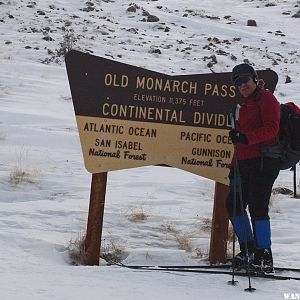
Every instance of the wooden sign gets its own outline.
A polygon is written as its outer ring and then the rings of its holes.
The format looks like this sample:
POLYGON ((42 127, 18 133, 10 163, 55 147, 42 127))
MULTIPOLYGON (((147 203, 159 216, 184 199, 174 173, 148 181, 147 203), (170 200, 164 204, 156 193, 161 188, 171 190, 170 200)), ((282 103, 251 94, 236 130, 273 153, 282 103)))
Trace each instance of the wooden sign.
MULTIPOLYGON (((72 50, 66 55, 66 64, 84 159, 86 169, 92 173, 98 173, 142 166, 164 164, 194 173, 227 185, 228 166, 233 156, 233 147, 228 135, 230 124, 229 114, 237 103, 239 98, 238 92, 231 82, 229 73, 185 75, 172 76, 102 58, 72 50)), ((268 70, 258 72, 259 76, 266 84, 266 88, 274 91, 277 81, 277 73, 268 70)))

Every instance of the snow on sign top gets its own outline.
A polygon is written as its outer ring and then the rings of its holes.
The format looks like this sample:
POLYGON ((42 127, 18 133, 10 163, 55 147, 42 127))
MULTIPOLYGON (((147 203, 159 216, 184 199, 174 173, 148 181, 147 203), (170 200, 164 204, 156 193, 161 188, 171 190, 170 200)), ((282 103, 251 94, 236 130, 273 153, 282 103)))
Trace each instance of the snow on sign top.
MULTIPOLYGON (((228 165, 233 157, 233 148, 228 136, 230 125, 229 115, 239 98, 236 88, 231 84, 230 73, 186 75, 172 76, 121 63, 72 50, 66 55, 66 64, 80 138, 86 168, 91 174, 141 166, 163 164, 179 168, 222 183, 227 183, 228 165)), ((277 74, 269 70, 258 72, 259 76, 266 83, 266 87, 274 92, 277 81, 277 74)))

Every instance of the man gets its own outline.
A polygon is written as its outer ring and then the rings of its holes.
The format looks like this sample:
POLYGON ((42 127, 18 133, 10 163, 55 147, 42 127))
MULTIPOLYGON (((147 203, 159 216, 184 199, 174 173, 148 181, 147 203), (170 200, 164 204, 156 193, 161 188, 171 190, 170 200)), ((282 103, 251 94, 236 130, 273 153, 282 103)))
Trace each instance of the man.
POLYGON ((236 152, 238 164, 231 169, 229 176, 231 182, 231 186, 227 201, 227 207, 232 225, 239 240, 241 252, 235 258, 236 265, 239 266, 245 265, 248 251, 251 266, 255 269, 267 273, 274 272, 271 245, 271 231, 269 213, 269 201, 273 185, 279 173, 280 167, 280 158, 263 157, 262 152, 263 147, 275 144, 279 133, 280 117, 280 104, 272 93, 259 87, 257 74, 253 67, 248 64, 241 64, 234 67, 232 73, 232 81, 241 94, 243 101, 238 113, 236 128, 231 130, 229 134, 233 142, 236 146, 236 152), (235 205, 234 201, 234 196, 233 179, 238 167, 239 171, 242 191, 237 193, 237 200, 235 205), (251 219, 251 224, 246 210, 248 206, 251 219), (240 195, 243 205, 240 204, 240 195))

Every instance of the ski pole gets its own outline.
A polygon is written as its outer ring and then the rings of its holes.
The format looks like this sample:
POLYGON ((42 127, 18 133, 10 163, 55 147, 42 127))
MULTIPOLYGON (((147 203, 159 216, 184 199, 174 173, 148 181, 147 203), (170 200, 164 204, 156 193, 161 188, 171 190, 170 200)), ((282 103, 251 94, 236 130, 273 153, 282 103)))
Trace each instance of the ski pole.
MULTIPOLYGON (((238 159, 237 149, 237 145, 235 143, 234 146, 234 172, 236 179, 236 183, 234 179, 234 184, 238 183, 239 195, 239 202, 241 211, 243 232, 245 244, 245 249, 247 264, 248 285, 249 284, 248 288, 244 290, 247 291, 252 292, 256 290, 256 289, 251 286, 251 278, 250 271, 249 258, 249 254, 247 242, 246 237, 247 237, 246 222, 246 217, 245 219, 246 213, 244 207, 243 201, 242 184, 240 174, 238 159)), ((236 129, 236 120, 235 116, 231 113, 231 121, 232 129, 236 129)), ((236 199, 236 187, 234 187, 235 196, 234 197, 234 202, 236 199)), ((236 207, 236 203, 234 203, 235 208, 236 207)), ((234 271, 234 267, 233 265, 233 269, 234 271)))
MULTIPOLYGON (((235 280, 235 243, 236 237, 234 229, 233 231, 233 247, 232 251, 233 255, 232 260, 232 277, 231 281, 228 281, 228 284, 235 285, 239 282, 235 280)), ((233 217, 237 216, 236 215, 236 211, 237 193, 236 186, 237 188, 237 178, 235 170, 234 169, 233 180, 233 217)), ((232 124, 234 123, 234 119, 232 114, 230 115, 232 124)), ((236 152, 235 145, 234 146, 234 162, 235 160, 236 152)), ((233 124, 232 126, 234 126, 233 124)))
MULTIPOLYGON (((248 282, 249 286, 245 291, 254 292, 256 289, 251 286, 250 264, 250 263, 248 246, 246 238, 247 237, 246 222, 246 214, 243 203, 242 186, 241 180, 238 181, 239 187, 239 199, 241 210, 242 222, 243 232, 245 244, 245 249, 247 265, 248 282)), ((237 178, 241 179, 240 178, 239 166, 238 162, 237 155, 235 155, 235 165, 237 176, 237 178)))
POLYGON ((297 193, 296 178, 296 165, 292 167, 293 173, 293 182, 294 194, 294 198, 297 198, 297 193))

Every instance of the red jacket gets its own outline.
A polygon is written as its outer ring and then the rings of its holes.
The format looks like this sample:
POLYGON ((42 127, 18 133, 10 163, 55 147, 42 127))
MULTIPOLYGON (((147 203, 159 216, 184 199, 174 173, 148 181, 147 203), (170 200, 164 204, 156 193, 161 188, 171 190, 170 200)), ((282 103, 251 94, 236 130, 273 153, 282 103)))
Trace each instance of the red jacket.
POLYGON ((274 144, 279 133, 280 119, 280 104, 270 91, 261 90, 256 100, 253 96, 246 97, 239 111, 238 124, 238 129, 247 136, 248 141, 247 145, 239 143, 237 145, 238 159, 242 160, 261 157, 261 147, 274 144))

